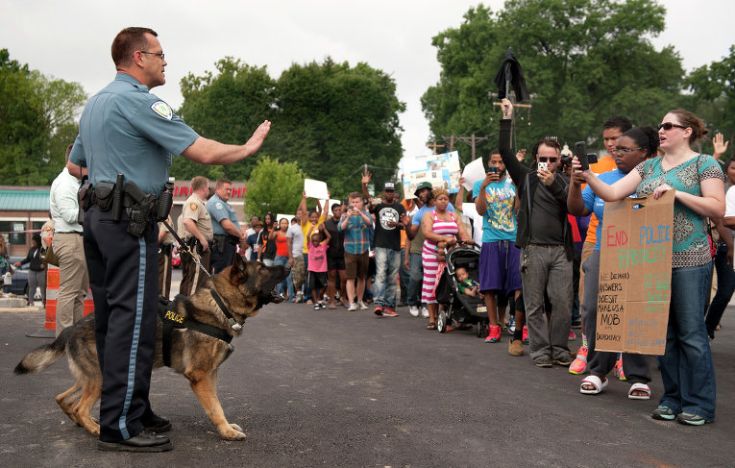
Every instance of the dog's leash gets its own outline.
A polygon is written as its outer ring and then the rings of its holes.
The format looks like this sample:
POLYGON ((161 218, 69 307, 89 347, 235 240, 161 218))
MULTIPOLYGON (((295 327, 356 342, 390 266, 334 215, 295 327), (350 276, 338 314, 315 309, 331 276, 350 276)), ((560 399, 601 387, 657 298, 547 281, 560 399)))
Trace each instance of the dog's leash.
MULTIPOLYGON (((165 219, 162 223, 171 234, 179 245, 179 251, 188 254, 197 265, 200 270, 210 279, 214 276, 203 266, 196 255, 192 252, 190 248, 180 237, 176 232, 168 223, 165 219)), ((218 306, 222 311, 226 317, 229 325, 235 331, 240 331, 242 328, 242 324, 237 322, 222 298, 216 289, 213 281, 211 290, 212 296, 218 306)))

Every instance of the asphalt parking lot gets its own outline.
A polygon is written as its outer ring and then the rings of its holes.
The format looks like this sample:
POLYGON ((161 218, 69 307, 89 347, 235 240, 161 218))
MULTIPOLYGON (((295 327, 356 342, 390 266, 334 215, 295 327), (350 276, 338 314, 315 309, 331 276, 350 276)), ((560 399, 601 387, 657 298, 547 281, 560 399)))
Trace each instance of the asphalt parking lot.
POLYGON ((485 344, 471 331, 455 331, 443 335, 425 330, 423 320, 411 318, 403 308, 399 318, 375 318, 371 312, 348 312, 344 309, 315 311, 308 305, 270 305, 246 324, 244 335, 233 342, 236 350, 219 371, 219 395, 229 421, 241 425, 249 436, 244 442, 221 441, 183 378, 166 369, 154 372, 150 397, 156 411, 172 420, 174 451, 161 454, 119 454, 96 451, 94 439, 68 420, 52 399, 73 381, 63 358, 39 375, 15 376, 11 371, 25 353, 49 340, 25 337, 43 323, 43 312, 29 310, 0 312, 1 382, 0 460, 3 467, 34 466, 242 466, 265 467, 303 466, 394 467, 516 466, 589 467, 649 466, 734 467, 732 428, 735 415, 735 309, 728 310, 713 348, 718 390, 717 421, 699 429, 652 420, 649 415, 661 390, 659 374, 654 372, 653 401, 631 401, 626 398, 628 385, 613 378, 606 392, 598 397, 578 394, 579 377, 570 376, 564 368, 537 369, 527 357, 515 358, 507 355, 507 344, 485 344))

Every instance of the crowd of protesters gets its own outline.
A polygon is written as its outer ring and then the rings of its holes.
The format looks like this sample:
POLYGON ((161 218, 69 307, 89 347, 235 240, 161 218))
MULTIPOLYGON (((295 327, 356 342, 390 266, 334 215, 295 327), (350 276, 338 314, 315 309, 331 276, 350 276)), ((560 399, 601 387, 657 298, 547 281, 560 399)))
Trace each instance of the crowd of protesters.
MULTIPOLYGON (((374 315, 396 318, 398 306, 406 306, 411 317, 425 317, 427 329, 437 329, 437 284, 444 268, 445 252, 456 244, 472 242, 472 231, 481 231, 478 277, 472 278, 464 267, 455 271, 460 293, 483 301, 487 311, 487 343, 500 343, 504 331, 509 334, 508 352, 515 357, 528 353, 537 367, 565 366, 574 375, 585 374, 578 391, 591 396, 603 392, 611 372, 630 384, 629 399, 651 400, 652 363, 644 355, 595 352, 595 341, 600 245, 605 202, 632 196, 659 196, 675 188, 671 303, 665 354, 658 359, 665 391, 651 417, 697 426, 715 420, 715 381, 710 346, 723 312, 735 289, 733 266, 733 234, 729 227, 735 227, 735 191, 729 189, 725 212, 725 177, 719 159, 728 147, 720 135, 714 137, 715 157, 694 150, 706 132, 702 120, 681 108, 666 114, 657 128, 635 126, 625 117, 612 117, 601 126, 605 152, 586 172, 554 137, 543 138, 532 147, 532 163, 526 166, 522 153, 511 148, 513 104, 503 100, 498 150, 488 155, 485 178, 476 182, 467 200, 463 189, 451 197, 445 187, 433 187, 428 181, 418 184, 412 198, 400 201, 393 183, 387 182, 377 198, 370 197, 367 188, 372 176, 363 173, 361 192, 351 192, 345 201, 307 211, 304 197, 292 224, 266 215, 258 247, 258 259, 268 264, 291 264, 291 276, 279 290, 295 302, 310 302, 315 308, 344 306, 349 311, 367 310, 371 301, 374 315), (473 202, 483 225, 473 225, 462 213, 463 202, 473 202), (573 329, 582 329, 581 344, 573 355, 568 342, 576 337, 573 329), (717 274, 717 292, 710 304, 713 265, 717 274)), ((724 165, 730 186, 735 180, 735 162, 724 165)))

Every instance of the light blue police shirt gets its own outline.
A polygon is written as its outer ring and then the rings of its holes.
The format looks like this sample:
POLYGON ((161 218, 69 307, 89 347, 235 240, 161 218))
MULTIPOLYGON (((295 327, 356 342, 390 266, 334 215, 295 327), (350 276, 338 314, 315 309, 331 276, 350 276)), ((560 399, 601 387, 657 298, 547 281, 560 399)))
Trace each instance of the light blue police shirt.
POLYGON ((145 192, 159 194, 168 178, 168 172, 173 156, 181 154, 198 138, 198 134, 175 115, 169 105, 150 92, 147 87, 128 74, 118 73, 113 81, 89 100, 81 116, 80 129, 70 156, 71 162, 89 168, 89 178, 92 184, 104 181, 114 182, 118 173, 122 173, 127 181, 132 181, 145 192))
POLYGON ((224 219, 228 219, 233 223, 235 227, 239 227, 239 222, 235 213, 231 206, 220 198, 215 193, 207 202, 206 207, 212 219, 216 221, 212 223, 214 235, 228 235, 221 225, 221 221, 224 219))

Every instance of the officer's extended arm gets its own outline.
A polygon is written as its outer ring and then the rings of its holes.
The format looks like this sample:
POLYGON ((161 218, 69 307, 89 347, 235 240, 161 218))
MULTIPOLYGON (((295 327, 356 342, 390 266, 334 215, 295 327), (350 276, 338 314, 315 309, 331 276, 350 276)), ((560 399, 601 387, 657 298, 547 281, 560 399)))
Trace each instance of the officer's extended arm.
POLYGON ((256 153, 262 145, 271 127, 271 122, 267 120, 258 126, 248 141, 243 145, 236 145, 224 144, 217 141, 202 137, 198 137, 182 154, 186 158, 199 163, 206 164, 231 164, 242 160, 256 153))

